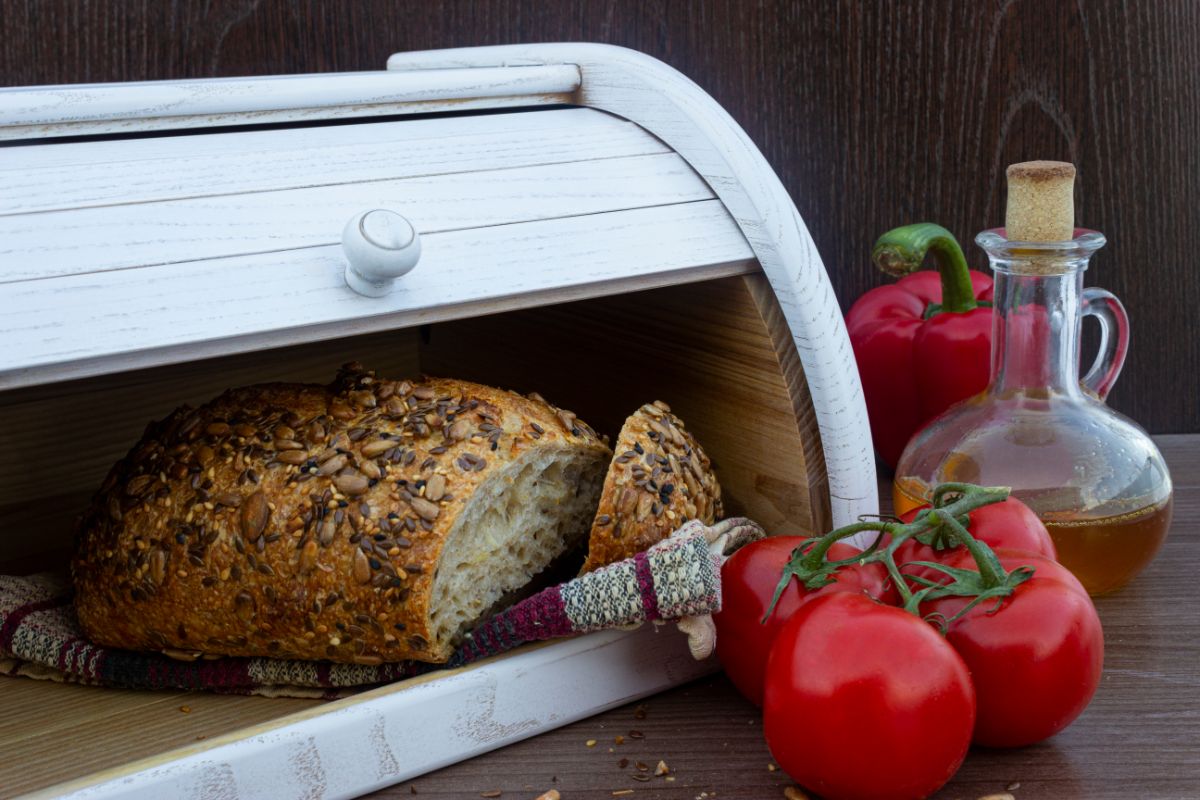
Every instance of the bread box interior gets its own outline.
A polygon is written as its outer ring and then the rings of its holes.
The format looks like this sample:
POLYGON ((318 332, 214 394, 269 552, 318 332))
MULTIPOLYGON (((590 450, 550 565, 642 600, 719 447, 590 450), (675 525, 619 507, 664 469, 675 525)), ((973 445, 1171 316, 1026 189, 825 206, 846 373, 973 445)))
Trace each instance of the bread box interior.
MULTIPOLYGON (((653 399, 667 402, 711 456, 729 514, 750 516, 775 535, 819 531, 860 508, 844 486, 831 494, 817 418, 859 420, 862 412, 841 386, 850 357, 823 271, 791 203, 772 180, 749 190, 693 167, 716 169, 749 141, 713 149, 702 136, 679 140, 695 151, 689 159, 630 118, 582 106, 603 104, 603 88, 589 93, 587 64, 465 69, 456 59, 453 70, 390 64, 394 72, 268 80, 0 90, 0 233, 0 329, 6 345, 0 361, 0 575, 66 569, 76 520, 110 468, 154 421, 183 404, 197 405, 234 386, 274 381, 329 382, 341 364, 356 361, 384 376, 444 375, 542 395, 614 438, 626 416, 653 399), (404 215, 421 237, 417 266, 374 298, 349 288, 341 232, 352 215, 376 207, 404 215), (802 267, 783 303, 752 245, 727 205, 758 191, 783 204, 781 237, 800 237, 802 267), (820 352, 821 395, 815 404, 803 369, 820 352), (809 316, 804 354, 797 350, 796 314, 809 316)), ((220 752, 232 792, 250 794, 263 763, 229 747, 269 731, 380 704, 440 680, 438 673, 337 701, 165 691, 142 692, 0 677, 0 792, 6 795, 149 775, 190 755, 220 752)), ((535 732, 456 734, 378 778, 325 776, 342 793, 360 792, 535 732)), ((545 709, 541 729, 709 671, 682 657, 567 711, 545 709)), ((701 94, 671 71, 640 76, 650 100, 672 91, 701 94)), ((600 49, 594 71, 645 68, 638 54, 600 49)), ((850 424, 835 457, 870 459, 863 426, 850 424)), ((319 727, 314 746, 323 760, 344 737, 319 727)), ((185 785, 168 778, 123 784, 160 792, 185 785)), ((869 470, 843 466, 838 474, 874 490, 869 470)), ((768 169, 751 148, 755 169, 768 169)))
MULTIPOLYGON (((140 435, 143 426, 182 403, 199 404, 231 385, 277 380, 327 382, 342 362, 353 359, 391 376, 450 375, 529 392, 534 390, 573 410, 599 430, 614 436, 625 416, 643 402, 662 398, 684 419, 712 456, 731 514, 747 514, 780 534, 816 530, 829 516, 818 439, 803 433, 812 408, 789 338, 779 336, 778 310, 761 274, 747 274, 288 347, 11 390, 0 394, 7 444, 0 456, 4 478, 0 517, 0 570, 9 575, 64 568, 71 547, 73 523, 110 467, 140 435)), ((322 701, 173 692, 136 692, 5 677, 2 684, 0 784, 11 790, 31 790, 319 705, 322 701), (62 742, 70 742, 71 758, 63 759, 62 742)))

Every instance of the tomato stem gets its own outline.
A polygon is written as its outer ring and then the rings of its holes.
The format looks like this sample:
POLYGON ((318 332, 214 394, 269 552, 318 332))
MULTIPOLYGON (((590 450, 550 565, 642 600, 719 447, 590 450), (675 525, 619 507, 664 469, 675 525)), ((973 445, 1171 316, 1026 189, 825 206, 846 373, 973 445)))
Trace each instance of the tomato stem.
POLYGON ((914 594, 895 562, 895 552, 905 540, 931 534, 965 546, 979 565, 978 580, 966 583, 956 580, 954 593, 996 596, 1008 593, 1012 580, 989 547, 971 536, 962 520, 969 520, 969 513, 984 506, 1005 500, 1011 491, 1006 487, 985 487, 963 483, 946 483, 935 487, 933 494, 933 508, 923 511, 910 522, 862 520, 832 531, 817 539, 807 541, 793 551, 791 558, 784 568, 766 616, 769 617, 788 583, 795 577, 808 589, 816 589, 835 581, 837 569, 850 564, 883 563, 906 609, 917 614, 917 605, 931 593, 943 591, 944 587, 929 585, 914 594), (891 537, 886 546, 879 547, 879 540, 855 558, 841 561, 829 561, 825 558, 831 546, 838 541, 865 531, 875 531, 891 537))
POLYGON ((943 515, 940 510, 933 514, 955 534, 957 539, 970 553, 976 562, 982 579, 983 586, 988 589, 998 586, 1006 585, 1007 574, 995 554, 987 544, 974 538, 958 520, 948 515, 943 515))
POLYGON ((902 607, 907 610, 913 603, 913 594, 895 562, 894 556, 890 549, 885 550, 882 560, 893 583, 902 601, 902 607))

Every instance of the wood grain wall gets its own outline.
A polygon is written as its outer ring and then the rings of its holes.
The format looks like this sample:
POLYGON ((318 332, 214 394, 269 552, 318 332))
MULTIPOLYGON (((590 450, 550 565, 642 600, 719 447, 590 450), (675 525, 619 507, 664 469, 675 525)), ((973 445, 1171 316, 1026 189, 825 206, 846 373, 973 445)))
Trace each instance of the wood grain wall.
MULTIPOLYGON (((1105 232, 1112 242, 1095 260, 1087 280, 1117 292, 1133 315, 1134 339, 1128 365, 1110 403, 1156 432, 1200 431, 1200 329, 1191 321, 1200 300, 1198 205, 1200 182, 1200 3, 1183 0, 970 0, 799 0, 792 2, 717 0, 562 1, 558 0, 377 0, 196 0, 0 0, 0 84, 12 85, 378 69, 393 51, 526 41, 591 40, 625 45, 657 56, 694 78, 742 123, 784 180, 815 237, 843 305, 880 280, 866 260, 874 236, 895 225, 924 219, 939 221, 968 242, 978 230, 1002 223, 1004 166, 1030 158, 1067 158, 1079 167, 1079 221, 1105 232)), ((973 264, 984 262, 974 245, 968 247, 973 264)))

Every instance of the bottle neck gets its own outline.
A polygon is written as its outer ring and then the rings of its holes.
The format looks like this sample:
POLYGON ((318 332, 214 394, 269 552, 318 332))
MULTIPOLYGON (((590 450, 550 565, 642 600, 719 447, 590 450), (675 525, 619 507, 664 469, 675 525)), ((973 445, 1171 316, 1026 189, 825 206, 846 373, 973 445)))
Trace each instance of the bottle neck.
POLYGON ((994 394, 1080 395, 1081 391, 1079 381, 1080 348, 1079 327, 1083 269, 1072 269, 1058 274, 1021 274, 997 267, 995 271, 993 328, 990 391, 994 394))

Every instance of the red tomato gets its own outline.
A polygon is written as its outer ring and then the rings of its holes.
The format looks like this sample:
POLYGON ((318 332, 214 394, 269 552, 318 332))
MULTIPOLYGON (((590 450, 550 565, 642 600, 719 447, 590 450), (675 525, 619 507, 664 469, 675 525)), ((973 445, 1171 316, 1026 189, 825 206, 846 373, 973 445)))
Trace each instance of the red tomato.
POLYGON ((768 661, 763 723, 769 748, 777 763, 796 781, 829 800, 864 798, 926 798, 954 775, 967 753, 975 718, 975 695, 966 664, 931 625, 900 609, 879 604, 862 595, 836 593, 805 603, 779 631, 768 661))
MULTIPOLYGON (((778 536, 759 540, 741 548, 722 566, 722 610, 713 616, 717 631, 716 652, 728 676, 741 693, 757 705, 762 705, 764 672, 770 645, 779 629, 801 604, 811 597, 832 592, 863 592, 884 602, 898 604, 898 597, 882 564, 853 565, 839 569, 836 582, 810 593, 796 580, 790 581, 770 617, 762 624, 784 567, 790 559, 793 550, 806 540, 798 536, 778 536)), ((829 560, 842 560, 853 557, 859 551, 851 545, 837 542, 826 553, 829 560)))
MULTIPOLYGON (((1012 496, 1003 501, 984 506, 969 513, 968 531, 977 539, 984 542, 994 549, 1003 548, 1043 556, 1051 560, 1057 560, 1056 549, 1046 527, 1028 506, 1012 496)), ((940 551, 910 538, 899 546, 893 556, 905 575, 914 575, 940 581, 944 576, 929 568, 916 567, 904 568, 905 563, 916 561, 944 562, 962 551, 962 546, 940 551)), ((925 505, 901 515, 902 522, 911 522, 921 510, 930 507, 925 505)))
MULTIPOLYGON (((1064 729, 1086 708, 1097 688, 1102 673, 1104 642, 1100 619, 1084 588, 1065 567, 1046 559, 1003 549, 996 551, 1003 568, 1010 571, 1025 564, 1035 569, 1033 577, 1016 586, 1012 594, 1001 601, 985 601, 948 626, 945 639, 958 651, 970 670, 977 694, 978 711, 973 741, 987 746, 1018 747, 1041 741, 1064 729)), ((948 597, 922 604, 922 614, 936 612, 948 620, 966 605, 968 598, 948 597)), ((973 569, 974 561, 964 552, 948 562, 950 566, 973 569)))

